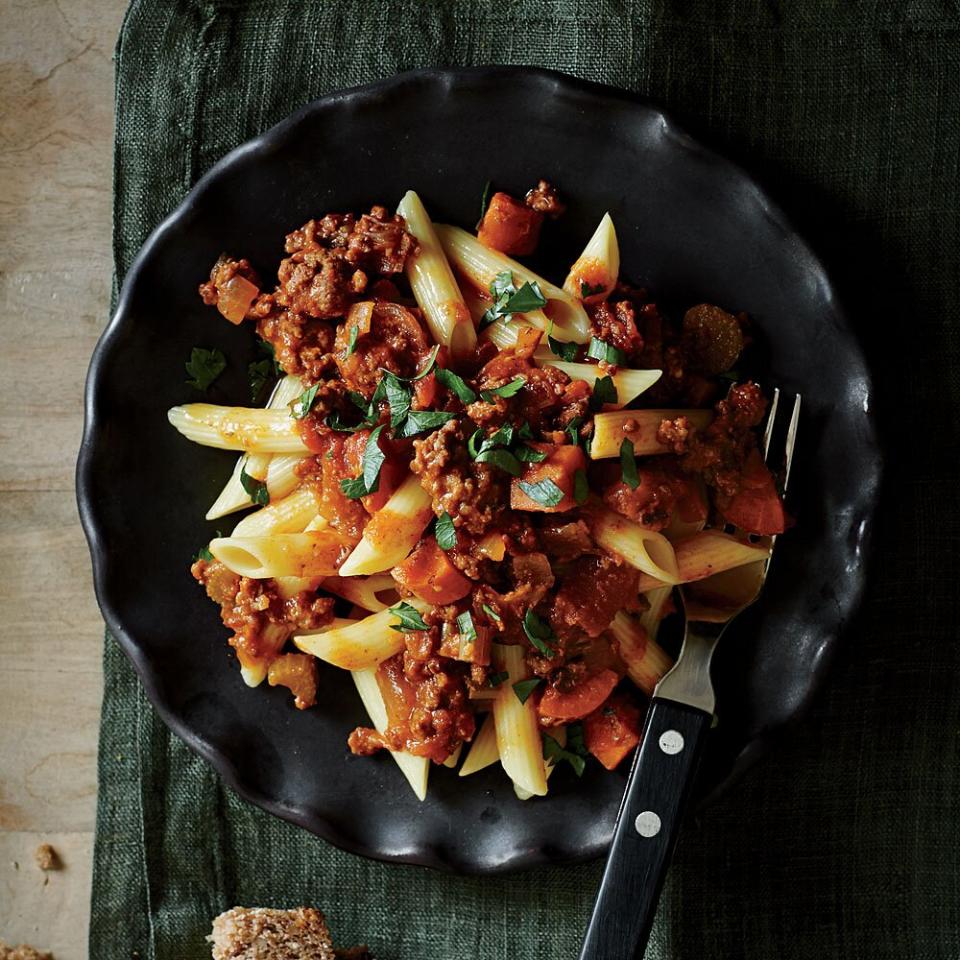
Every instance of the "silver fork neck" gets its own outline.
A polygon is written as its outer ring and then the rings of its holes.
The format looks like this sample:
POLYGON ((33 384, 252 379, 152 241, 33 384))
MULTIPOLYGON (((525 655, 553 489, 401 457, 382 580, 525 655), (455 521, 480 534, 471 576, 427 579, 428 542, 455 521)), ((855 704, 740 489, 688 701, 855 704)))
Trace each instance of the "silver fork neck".
POLYGON ((713 652, 727 624, 721 623, 687 620, 682 648, 677 661, 656 686, 653 696, 686 704, 712 715, 715 708, 715 697, 710 675, 710 669, 713 652))

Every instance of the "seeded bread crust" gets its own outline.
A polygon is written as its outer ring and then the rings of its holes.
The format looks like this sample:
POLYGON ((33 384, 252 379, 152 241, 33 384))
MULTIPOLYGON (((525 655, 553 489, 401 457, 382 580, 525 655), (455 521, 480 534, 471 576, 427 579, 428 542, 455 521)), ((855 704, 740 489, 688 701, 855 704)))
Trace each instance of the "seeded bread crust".
POLYGON ((287 910, 236 907, 215 918, 211 935, 208 939, 213 947, 213 960, 336 960, 329 930, 322 913, 316 909, 304 907, 287 910))

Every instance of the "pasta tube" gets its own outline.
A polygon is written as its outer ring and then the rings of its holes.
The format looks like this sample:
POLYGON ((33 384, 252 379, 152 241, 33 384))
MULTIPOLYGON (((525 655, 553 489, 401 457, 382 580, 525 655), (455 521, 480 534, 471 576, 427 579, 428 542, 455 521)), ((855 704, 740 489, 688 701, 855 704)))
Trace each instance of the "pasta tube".
POLYGON ((590 510, 592 535, 596 543, 608 551, 621 557, 628 563, 657 581, 656 585, 680 582, 674 547, 662 534, 648 529, 600 504, 593 504, 590 510))
POLYGON ((562 287, 569 295, 580 300, 593 303, 606 299, 616 286, 620 265, 619 248, 615 228, 610 214, 606 213, 580 256, 573 265, 562 287))
POLYGON ((419 245, 419 253, 407 258, 405 271, 413 294, 423 314, 434 340, 449 347, 454 358, 462 358, 471 354, 476 344, 476 334, 471 317, 429 217, 418 195, 413 190, 406 192, 396 211, 405 219, 408 231, 415 237, 419 245))
POLYGON ((666 419, 672 420, 682 416, 687 417, 692 425, 699 428, 705 427, 712 419, 712 412, 704 410, 684 410, 650 409, 646 410, 626 410, 597 413, 594 418, 594 429, 590 452, 591 459, 601 459, 619 456, 622 443, 626 438, 632 442, 636 456, 670 453, 669 449, 657 442, 657 432, 662 421, 666 419))
POLYGON ((643 611, 638 618, 639 624, 644 628, 649 639, 655 642, 663 616, 663 609, 670 597, 673 587, 666 585, 647 591, 644 595, 649 605, 647 610, 643 611))
POLYGON ((240 520, 233 530, 232 537, 267 537, 279 534, 303 532, 311 521, 316 517, 318 511, 316 498, 309 487, 302 487, 281 500, 274 501, 240 520))
POLYGON ((673 663, 670 657, 653 639, 640 621, 633 618, 624 611, 619 611, 610 625, 610 629, 617 641, 620 655, 627 667, 630 678, 638 688, 648 695, 652 695, 655 686, 673 663))
POLYGON ((518 645, 512 646, 494 644, 494 655, 498 671, 508 672, 509 680, 504 682, 498 696, 493 702, 493 715, 498 749, 502 766, 514 784, 533 795, 544 796, 547 791, 542 741, 533 700, 528 698, 522 705, 511 685, 527 677, 528 673, 524 660, 524 648, 518 645))
POLYGON ((378 598, 377 593, 396 590, 396 584, 390 574, 381 574, 368 577, 327 577, 321 586, 329 592, 349 600, 362 610, 376 613, 387 609, 389 605, 378 598))
POLYGON ((171 408, 168 412, 168 420, 181 434, 201 445, 233 450, 267 453, 288 453, 299 452, 303 455, 309 452, 298 432, 297 423, 288 410, 220 406, 204 403, 196 403, 171 408))
POLYGON ((392 495, 386 503, 371 519, 364 530, 363 536, 340 569, 340 576, 353 576, 377 573, 388 570, 404 560, 416 544, 433 515, 430 496, 424 491, 416 475, 411 474, 392 495))
POLYGON ((265 536, 214 538, 208 548, 215 558, 236 574, 251 578, 328 576, 336 574, 338 563, 346 547, 339 534, 331 530, 320 530, 310 533, 289 533, 265 536))
MULTIPOLYGON (((399 622, 394 611, 387 609, 339 628, 316 633, 295 635, 292 640, 299 649, 341 668, 351 670, 361 670, 373 667, 404 649, 405 643, 403 633, 391 628, 399 622)), ((415 598, 407 601, 423 615, 430 609, 430 605, 415 598)))
POLYGON ((516 346, 518 329, 524 327, 532 327, 545 331, 549 328, 550 322, 545 313, 539 309, 511 315, 509 322, 497 322, 481 327, 485 313, 494 303, 489 295, 485 296, 470 284, 465 284, 463 288, 463 296, 473 319, 480 331, 479 338, 492 340, 500 350, 516 346))
MULTIPOLYGON (((352 671, 352 676, 358 692, 374 727, 382 735, 387 727, 387 709, 376 678, 377 668, 352 671)), ((406 751, 389 751, 420 801, 426 798, 430 762, 428 758, 415 756, 406 751)))
MULTIPOLYGON (((662 369, 640 370, 623 368, 611 376, 617 392, 617 400, 616 407, 623 407, 656 383, 662 377, 662 369)), ((580 380, 592 384, 599 378, 605 375, 596 364, 568 362, 550 357, 536 356, 537 361, 542 365, 555 367, 563 372, 572 380, 580 380)))
MULTIPOLYGON (((559 726, 548 729, 547 734, 557 741, 561 747, 565 747, 567 742, 567 731, 565 726, 559 726)), ((514 783, 514 791, 519 800, 529 800, 535 795, 514 783)), ((556 762, 545 763, 545 776, 548 781, 557 765, 556 762)))
POLYGON ((454 769, 459 761, 463 747, 463 742, 460 742, 454 750, 443 762, 443 766, 452 769, 454 769))
POLYGON ((584 343, 590 339, 590 323, 582 304, 564 291, 505 255, 487 247, 471 234, 459 228, 446 225, 436 225, 436 231, 444 250, 452 264, 480 290, 489 290, 497 274, 510 271, 516 284, 537 283, 547 302, 544 312, 555 324, 556 338, 584 343))
POLYGON ((500 759, 495 728, 495 719, 491 716, 484 720, 470 745, 467 756, 459 772, 459 776, 465 777, 484 769, 500 759))
MULTIPOLYGON (((769 557, 770 547, 768 542, 753 544, 717 530, 705 530, 675 544, 675 554, 677 566, 677 579, 671 582, 680 583, 693 582, 736 567, 765 560, 769 557)), ((644 571, 640 581, 639 592, 646 592, 664 585, 664 578, 659 578, 644 571)))
MULTIPOLYGON (((206 519, 210 521, 250 506, 250 499, 241 482, 241 472, 262 481, 267 480, 268 490, 272 498, 285 496, 288 490, 281 492, 275 483, 272 489, 268 477, 272 454, 245 454, 238 459, 232 474, 217 499, 207 512, 206 519)), ((278 382, 266 406, 271 409, 284 409, 302 393, 303 389, 300 379, 294 376, 286 376, 278 382)))

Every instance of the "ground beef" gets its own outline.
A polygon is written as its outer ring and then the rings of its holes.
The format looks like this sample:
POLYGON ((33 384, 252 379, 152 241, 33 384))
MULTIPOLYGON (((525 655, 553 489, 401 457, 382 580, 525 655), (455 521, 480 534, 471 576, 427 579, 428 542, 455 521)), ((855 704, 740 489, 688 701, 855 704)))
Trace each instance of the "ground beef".
POLYGON ((334 324, 327 320, 317 319, 278 306, 272 294, 260 298, 253 308, 252 313, 257 319, 257 331, 262 338, 273 346, 276 361, 287 374, 298 376, 308 385, 327 378, 335 369, 333 353, 336 331, 334 324))
POLYGON ((618 478, 607 485, 603 492, 603 500, 615 511, 651 530, 661 530, 669 523, 675 503, 686 491, 686 484, 673 463, 662 463, 658 461, 637 467, 638 485, 633 489, 618 478))
POLYGON ((282 685, 288 688, 295 699, 296 708, 303 710, 315 705, 318 679, 315 658, 307 654, 299 654, 289 653, 278 656, 270 664, 268 672, 268 682, 270 686, 282 685))
POLYGON ((410 469, 419 476, 422 487, 431 497, 434 513, 439 517, 445 512, 450 515, 455 526, 477 536, 484 534, 492 525, 507 499, 509 476, 493 466, 472 461, 467 450, 464 424, 452 419, 439 430, 414 443, 416 454, 410 469))
POLYGON ((596 637, 607 629, 618 611, 635 605, 640 574, 636 569, 626 564, 617 563, 613 558, 605 555, 582 558, 573 569, 564 575, 550 611, 550 620, 558 635, 569 637, 579 634, 596 637))
POLYGON ((589 311, 593 336, 622 351, 630 366, 643 350, 644 341, 637 325, 634 305, 628 300, 622 300, 614 303, 603 301, 591 307, 589 311))
POLYGON ((293 312, 315 318, 331 319, 344 316, 351 301, 353 267, 334 251, 320 250, 296 254, 281 261, 278 273, 279 287, 275 296, 278 303, 293 312))
POLYGON ((406 231, 406 223, 401 215, 389 217, 386 208, 375 205, 369 215, 364 214, 355 225, 347 240, 345 255, 346 260, 371 272, 385 275, 402 273, 407 259, 418 250, 416 240, 406 231))
POLYGON ((555 220, 565 212, 566 206, 560 199, 557 189, 546 180, 541 179, 535 187, 528 191, 525 197, 525 203, 533 209, 555 220))
POLYGON ((757 439, 753 429, 760 424, 766 411, 767 400, 754 382, 732 386, 726 398, 715 405, 716 416, 704 430, 693 430, 685 417, 662 421, 657 436, 658 442, 671 448, 679 457, 679 465, 684 472, 701 475, 706 483, 725 497, 732 497, 739 491, 744 464, 749 453, 756 448, 757 439))

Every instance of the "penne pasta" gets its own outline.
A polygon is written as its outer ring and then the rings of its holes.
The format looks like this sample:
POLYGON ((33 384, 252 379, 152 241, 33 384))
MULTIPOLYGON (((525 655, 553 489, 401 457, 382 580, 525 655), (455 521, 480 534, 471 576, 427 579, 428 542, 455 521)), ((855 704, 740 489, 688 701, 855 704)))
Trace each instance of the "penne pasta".
POLYGON ((622 558, 628 563, 658 581, 656 585, 679 582, 678 566, 673 545, 660 533, 650 530, 600 504, 590 506, 591 532, 595 542, 606 550, 622 558))
POLYGON ((554 337, 584 343, 590 339, 590 323, 582 304, 564 291, 507 256, 485 246, 475 236, 460 228, 444 225, 436 225, 436 231, 448 260, 480 291, 487 291, 498 274, 509 271, 513 276, 515 284, 537 283, 547 302, 544 312, 555 324, 554 337))
POLYGON ((413 294, 422 312, 435 342, 448 346, 454 359, 471 355, 476 343, 476 334, 473 321, 429 217, 418 195, 412 190, 405 193, 396 210, 406 220, 407 230, 418 240, 419 252, 407 259, 405 270, 413 294))
POLYGON ((456 768, 463 750, 463 742, 460 742, 454 750, 443 762, 443 766, 452 769, 456 768))
POLYGON ((509 680, 504 682, 493 704, 494 722, 498 749, 502 766, 515 785, 535 796, 544 796, 547 791, 542 741, 533 700, 529 698, 522 704, 513 689, 513 684, 527 677, 528 673, 524 659, 524 648, 518 645, 510 646, 494 643, 494 657, 497 669, 509 674, 509 680))
POLYGON ((391 592, 395 594, 396 583, 390 574, 379 574, 368 577, 328 577, 322 582, 323 589, 352 602, 363 611, 372 612, 380 612, 388 608, 389 604, 383 601, 376 595, 380 592, 391 592))
POLYGON ((468 751, 467 756, 459 772, 459 776, 464 777, 477 772, 491 765, 500 759, 495 728, 495 719, 491 716, 484 720, 475 734, 468 751))
MULTIPOLYGON (((768 559, 770 547, 768 540, 753 544, 717 530, 705 530, 674 545, 677 565, 677 578, 673 583, 684 583, 693 582, 730 569, 768 559)), ((645 592, 664 585, 664 579, 650 575, 645 571, 640 581, 639 592, 645 592)))
POLYGON ((627 410, 598 413, 594 418, 594 428, 589 457, 594 460, 619 456, 622 442, 627 438, 634 444, 634 453, 638 456, 670 453, 670 449, 657 442, 657 433, 663 419, 672 420, 682 416, 687 417, 692 425, 699 428, 705 427, 713 417, 712 411, 698 410, 649 409, 645 410, 627 410))
POLYGON ((524 327, 531 327, 545 331, 549 328, 550 322, 547 316, 539 309, 511 315, 509 322, 499 322, 483 324, 483 319, 486 312, 493 304, 492 298, 478 291, 469 283, 465 283, 462 288, 464 298, 473 319, 480 331, 478 338, 491 340, 500 350, 516 346, 518 330, 524 327))
POLYGON ((250 578, 328 576, 336 574, 339 561, 343 554, 345 545, 340 535, 333 530, 320 530, 310 533, 288 533, 264 536, 214 538, 208 548, 215 558, 236 574, 250 578))
POLYGON ((672 665, 673 661, 651 636, 640 620, 635 619, 624 611, 620 611, 615 617, 609 628, 617 642, 620 656, 628 668, 628 674, 635 685, 648 695, 652 695, 655 686, 672 665))
MULTIPOLYGON (((270 453, 243 454, 238 460, 232 474, 217 499, 207 512, 206 519, 210 521, 250 506, 250 497, 244 489, 241 480, 242 472, 261 481, 266 480, 271 499, 285 496, 288 490, 281 492, 278 485, 271 486, 269 479, 269 469, 273 458, 270 453)), ((302 393, 303 389, 300 379, 294 376, 286 376, 277 383, 266 406, 271 409, 284 409, 302 393)))
POLYGON ((294 468, 305 458, 300 454, 275 454, 270 456, 270 460, 265 481, 271 500, 283 498, 293 491, 301 481, 294 468))
POLYGON ((340 569, 340 576, 353 576, 377 573, 388 570, 404 560, 414 547, 433 516, 430 497, 423 489, 416 475, 411 473, 386 503, 371 519, 364 530, 363 536, 340 569))
MULTIPOLYGON (((617 403, 610 406, 623 407, 656 383, 662 377, 662 370, 655 369, 647 370, 640 370, 621 368, 611 377, 617 392, 617 403)), ((563 372, 572 380, 581 380, 593 385, 596 380, 605 375, 596 364, 568 362, 549 356, 536 355, 536 361, 542 365, 555 367, 563 372)))
POLYGON ((606 299, 616 286, 620 267, 619 248, 615 228, 610 214, 606 213, 580 256, 573 265, 562 287, 570 296, 589 303, 599 302, 606 299))
MULTIPOLYGON (((299 649, 343 669, 360 670, 374 667, 405 648, 404 633, 392 628, 400 622, 394 611, 387 609, 341 627, 316 633, 295 635, 292 640, 299 649)), ((415 598, 406 601, 422 614, 430 610, 430 605, 415 598)))
POLYGON ((672 586, 666 585, 660 587, 656 587, 643 594, 650 606, 638 616, 638 622, 646 631, 648 638, 655 641, 657 637, 661 623, 664 617, 664 610, 673 590, 672 586))
MULTIPOLYGON (((387 729, 387 709, 376 678, 377 669, 373 668, 352 671, 353 680, 366 710, 375 729, 382 734, 387 729)), ((426 796, 430 762, 428 758, 415 756, 405 751, 389 751, 419 800, 423 801, 426 796)))
POLYGON ((316 497, 309 487, 301 487, 282 499, 274 501, 240 520, 233 529, 232 537, 267 537, 279 534, 303 532, 317 515, 318 510, 316 497))
MULTIPOLYGON (((567 732, 566 727, 562 725, 550 728, 545 732, 559 743, 560 747, 565 747, 567 742, 567 732)), ((518 799, 525 800, 531 799, 535 795, 514 783, 514 791, 518 799)), ((550 762, 544 761, 545 769, 545 776, 548 781, 557 765, 556 762, 550 762)))
POLYGON ((279 653, 287 639, 288 631, 284 625, 270 622, 263 629, 259 646, 260 655, 255 658, 248 659, 242 649, 237 650, 241 676, 246 686, 253 688, 261 684, 267 675, 270 663, 273 659, 279 653))
POLYGON ((198 444, 224 449, 269 453, 287 453, 300 452, 303 456, 309 452, 298 432, 297 423, 288 410, 220 406, 203 403, 195 403, 171 408, 168 412, 168 420, 180 433, 198 444))

